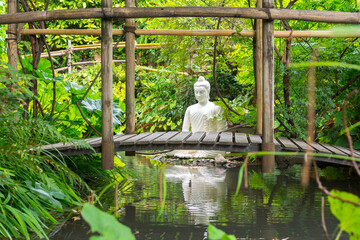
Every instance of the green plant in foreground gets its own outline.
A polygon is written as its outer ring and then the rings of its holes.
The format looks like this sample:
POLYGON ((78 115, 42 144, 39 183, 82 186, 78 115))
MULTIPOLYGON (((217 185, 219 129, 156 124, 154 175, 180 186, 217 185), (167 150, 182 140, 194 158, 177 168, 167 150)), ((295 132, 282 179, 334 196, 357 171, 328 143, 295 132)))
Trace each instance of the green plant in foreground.
MULTIPOLYGON (((339 239, 343 231, 346 231, 349 235, 351 240, 356 240, 360 239, 360 207, 350 203, 342 201, 333 197, 329 196, 328 199, 330 206, 331 211, 336 218, 340 221, 339 227, 340 229, 336 239, 339 239)), ((350 193, 340 191, 336 190, 331 190, 331 194, 342 199, 356 203, 360 205, 360 198, 350 193)))
MULTIPOLYGON (((100 234, 100 236, 91 236, 90 240, 129 240, 136 239, 132 233, 130 228, 120 223, 114 216, 100 210, 94 206, 89 203, 85 203, 81 212, 83 219, 89 224, 91 228, 91 232, 100 234)), ((208 223, 208 236, 210 240, 236 240, 235 236, 227 234, 223 231, 208 223)))
POLYGON ((0 76, 0 146, 0 236, 10 239, 17 238, 33 239, 35 234, 38 238, 48 238, 46 234, 50 229, 50 225, 56 224, 55 215, 64 213, 66 209, 80 205, 81 199, 76 191, 82 188, 89 189, 87 185, 79 176, 69 169, 62 159, 54 159, 43 155, 39 155, 32 150, 49 142, 67 142, 72 140, 61 135, 54 126, 42 120, 24 118, 24 104, 32 95, 28 88, 30 86, 28 77, 15 71, 8 69, 6 65, 2 65, 0 76))
POLYGON ((88 203, 85 203, 82 210, 81 214, 85 221, 89 224, 91 228, 91 232, 96 232, 100 234, 100 236, 91 236, 89 240, 131 240, 135 239, 135 238, 130 229, 130 228, 124 225, 117 221, 115 217, 107 213, 100 210, 94 206, 88 203))
POLYGON ((223 231, 217 228, 209 223, 208 226, 208 236, 209 240, 236 240, 236 237, 233 235, 229 235, 227 234, 223 231))

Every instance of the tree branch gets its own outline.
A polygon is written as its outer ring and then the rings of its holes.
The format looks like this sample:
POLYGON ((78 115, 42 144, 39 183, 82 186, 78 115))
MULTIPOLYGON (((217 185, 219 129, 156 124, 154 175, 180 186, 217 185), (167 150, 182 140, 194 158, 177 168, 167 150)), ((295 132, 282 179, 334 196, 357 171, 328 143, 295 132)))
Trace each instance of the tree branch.
POLYGON ((95 129, 90 122, 85 116, 81 109, 79 102, 76 102, 76 104, 78 108, 80 113, 83 118, 87 123, 91 129, 97 133, 98 135, 102 136, 102 134, 95 129))
POLYGON ((282 56, 275 44, 274 43, 274 48, 277 55, 282 62, 282 56))
POLYGON ((318 185, 318 188, 322 191, 328 196, 332 197, 332 198, 340 200, 342 202, 350 203, 351 204, 355 206, 360 207, 360 204, 355 202, 350 201, 333 195, 323 186, 319 178, 318 169, 315 161, 313 161, 314 171, 315 169, 315 175, 316 181, 318 185))
POLYGON ((360 73, 358 73, 354 78, 347 83, 334 94, 331 98, 334 99, 336 97, 342 92, 348 88, 360 77, 360 73))

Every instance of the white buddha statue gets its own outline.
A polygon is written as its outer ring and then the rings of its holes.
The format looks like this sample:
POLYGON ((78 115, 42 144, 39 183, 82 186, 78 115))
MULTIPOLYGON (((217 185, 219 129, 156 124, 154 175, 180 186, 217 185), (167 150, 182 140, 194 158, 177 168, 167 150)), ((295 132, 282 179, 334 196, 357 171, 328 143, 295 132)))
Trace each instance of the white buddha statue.
POLYGON ((223 109, 219 106, 209 101, 210 87, 210 83, 202 76, 200 76, 194 86, 195 99, 199 102, 187 108, 183 122, 182 131, 190 131, 190 126, 192 132, 218 132, 223 131, 227 129, 226 122, 225 120, 221 119, 223 113, 223 109))
MULTIPOLYGON (((195 104, 188 107, 185 114, 183 122, 182 131, 203 132, 218 132, 226 130, 227 128, 226 120, 221 118, 223 113, 223 109, 219 106, 209 101, 210 87, 210 83, 202 76, 200 76, 194 86, 195 99, 199 102, 195 104)), ((219 151, 190 150, 177 150, 179 151, 174 151, 173 155, 180 158, 211 158, 224 153, 219 151)))

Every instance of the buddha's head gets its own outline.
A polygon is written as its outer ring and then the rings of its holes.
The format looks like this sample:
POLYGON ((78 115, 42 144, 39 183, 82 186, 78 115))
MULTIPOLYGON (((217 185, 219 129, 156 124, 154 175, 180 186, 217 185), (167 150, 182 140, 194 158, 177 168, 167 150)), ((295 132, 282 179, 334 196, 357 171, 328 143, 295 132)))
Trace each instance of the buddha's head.
POLYGON ((202 76, 201 75, 198 79, 198 80, 194 85, 194 89, 195 97, 197 101, 202 102, 206 100, 209 100, 210 88, 210 83, 202 76))

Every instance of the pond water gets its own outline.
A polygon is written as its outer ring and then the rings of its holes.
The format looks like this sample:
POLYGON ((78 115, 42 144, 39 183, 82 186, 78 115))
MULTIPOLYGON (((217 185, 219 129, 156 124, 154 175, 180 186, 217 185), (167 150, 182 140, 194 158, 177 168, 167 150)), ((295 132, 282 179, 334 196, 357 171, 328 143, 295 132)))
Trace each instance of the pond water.
MULTIPOLYGON (((215 167, 171 165, 161 168, 153 165, 148 158, 139 156, 135 157, 128 157, 122 156, 122 160, 130 170, 138 176, 139 180, 134 182, 129 182, 124 185, 119 197, 119 204, 118 219, 133 230, 137 239, 206 239, 208 222, 214 225, 229 234, 234 234, 237 238, 260 239, 325 239, 321 224, 321 199, 324 195, 317 187, 315 179, 311 179, 309 187, 303 188, 300 184, 300 165, 295 165, 285 170, 278 170, 270 174, 262 174, 259 165, 248 165, 248 189, 242 183, 239 193, 235 195, 238 181, 239 168, 228 169, 215 167)), ((50 239, 89 239, 89 229, 86 223, 80 220, 76 221, 70 220, 50 239)), ((322 184, 330 189, 334 188, 358 194, 358 182, 340 178, 334 179, 322 178, 322 184)), ((328 230, 333 239, 336 232, 338 222, 331 213, 327 201, 325 201, 325 217, 328 230)), ((114 203, 110 199, 104 206, 108 212, 114 212, 114 203)), ((109 190, 106 198, 114 199, 114 190, 109 190)), ((344 232, 341 239, 348 239, 348 235, 344 232)), ((338 174, 337 169, 329 169, 334 173, 338 174)))

